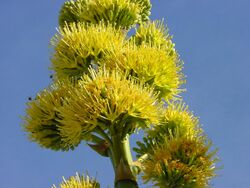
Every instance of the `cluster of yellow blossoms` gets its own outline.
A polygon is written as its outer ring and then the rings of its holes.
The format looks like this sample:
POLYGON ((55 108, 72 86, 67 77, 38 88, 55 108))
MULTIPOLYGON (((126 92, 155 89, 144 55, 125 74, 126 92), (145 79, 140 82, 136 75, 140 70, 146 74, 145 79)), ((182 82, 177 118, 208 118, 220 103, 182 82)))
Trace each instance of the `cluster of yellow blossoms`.
MULTIPOLYGON (((65 2, 60 12, 58 33, 52 38, 51 45, 55 48, 51 58, 51 68, 55 74, 52 85, 35 96, 35 99, 27 103, 27 113, 24 119, 24 128, 31 140, 46 148, 65 151, 76 147, 83 141, 98 143, 104 140, 110 141, 111 136, 116 134, 129 135, 140 129, 144 129, 146 133, 143 142, 138 142, 138 146, 135 150, 140 158, 141 168, 145 182, 152 181, 158 186, 163 188, 204 187, 208 185, 208 181, 214 176, 214 155, 209 151, 210 146, 202 131, 198 120, 181 101, 179 94, 184 90, 180 87, 185 81, 182 72, 182 64, 167 29, 161 21, 149 21, 151 5, 150 0, 71 0, 65 2), (135 34, 128 34, 131 28, 135 29, 135 34)), ((77 176, 64 181, 60 188, 92 188, 99 186, 96 182, 84 177, 77 176)))

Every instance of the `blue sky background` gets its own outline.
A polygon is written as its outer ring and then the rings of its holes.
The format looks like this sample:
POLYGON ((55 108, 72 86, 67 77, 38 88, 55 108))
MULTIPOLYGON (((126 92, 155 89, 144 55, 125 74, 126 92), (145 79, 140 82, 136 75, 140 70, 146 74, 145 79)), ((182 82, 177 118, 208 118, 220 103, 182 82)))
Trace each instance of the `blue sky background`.
MULTIPOLYGON (((187 76, 187 92, 183 95, 185 100, 201 121, 206 132, 219 149, 219 155, 225 168, 219 171, 220 176, 214 179, 212 183, 214 188, 243 188, 250 187, 250 69, 250 0, 168 0, 160 1, 152 0, 153 7, 151 19, 160 19, 164 17, 177 48, 185 64, 184 72, 187 76)), ((5 1, 1 0, 0 7, 0 94, 0 173, 0 188, 49 188, 53 183, 58 184, 61 180, 61 176, 67 176, 74 175, 76 171, 85 172, 97 177, 103 188, 113 185, 113 174, 111 164, 108 159, 99 157, 82 143, 74 152, 56 152, 40 148, 37 144, 29 142, 21 128, 21 120, 20 116, 24 114, 28 97, 33 96, 50 83, 49 59, 50 51, 48 47, 49 41, 55 32, 58 13, 63 0, 45 0, 41 1, 27 0, 11 0, 5 1)), ((141 136, 137 135, 133 140, 141 136)), ((151 186, 140 186, 144 188, 151 186)))

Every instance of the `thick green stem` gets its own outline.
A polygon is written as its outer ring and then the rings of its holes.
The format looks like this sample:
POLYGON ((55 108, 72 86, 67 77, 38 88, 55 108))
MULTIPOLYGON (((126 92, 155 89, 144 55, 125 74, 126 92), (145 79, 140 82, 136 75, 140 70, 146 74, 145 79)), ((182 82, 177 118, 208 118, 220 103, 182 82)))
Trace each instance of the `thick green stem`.
POLYGON ((136 177, 132 170, 130 166, 133 162, 129 144, 129 138, 128 134, 125 138, 123 138, 119 135, 113 135, 112 137, 111 135, 112 143, 112 150, 111 155, 114 168, 115 172, 115 188, 138 188, 138 183, 137 185, 136 177))

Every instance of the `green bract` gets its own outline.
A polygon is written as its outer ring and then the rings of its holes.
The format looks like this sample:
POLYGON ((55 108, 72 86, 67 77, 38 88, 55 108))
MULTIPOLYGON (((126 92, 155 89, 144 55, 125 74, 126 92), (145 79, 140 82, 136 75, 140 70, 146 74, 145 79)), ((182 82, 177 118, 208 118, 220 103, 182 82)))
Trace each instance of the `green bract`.
POLYGON ((133 25, 148 20, 148 17, 150 14, 151 5, 149 0, 78 0, 74 1, 66 1, 60 12, 59 21, 59 26, 63 26, 67 23, 78 22, 82 22, 96 24, 103 22, 106 24, 110 24, 116 27, 128 28, 133 25))

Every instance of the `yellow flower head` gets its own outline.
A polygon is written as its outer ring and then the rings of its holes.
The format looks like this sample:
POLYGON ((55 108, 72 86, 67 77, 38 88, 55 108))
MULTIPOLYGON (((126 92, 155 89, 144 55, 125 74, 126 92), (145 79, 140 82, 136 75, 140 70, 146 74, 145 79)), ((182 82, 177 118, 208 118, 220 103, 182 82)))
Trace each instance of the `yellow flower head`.
POLYGON ((111 25, 105 26, 104 24, 94 25, 90 25, 81 23, 75 24, 74 23, 59 29, 59 33, 52 39, 51 43, 54 47, 54 53, 51 59, 52 63, 52 68, 55 72, 58 79, 64 79, 70 77, 80 77, 84 73, 88 72, 88 67, 92 64, 96 64, 99 60, 103 58, 105 52, 113 52, 122 47, 125 39, 125 34, 120 31, 114 29, 111 25))
POLYGON ((109 72, 104 69, 102 69, 97 72, 92 69, 90 72, 90 76, 86 75, 79 81, 78 86, 71 92, 71 96, 68 101, 68 105, 60 111, 64 118, 61 122, 66 125, 70 125, 74 126, 81 125, 83 130, 87 132, 90 131, 94 131, 98 126, 105 130, 118 129, 121 133, 123 130, 132 131, 136 128, 143 128, 151 123, 156 123, 158 120, 158 107, 156 107, 156 97, 153 92, 153 90, 138 83, 131 79, 127 79, 126 75, 121 75, 116 71, 109 72))
POLYGON ((120 54, 110 55, 104 58, 103 62, 108 68, 112 69, 115 63, 120 69, 129 72, 133 76, 137 78, 141 81, 154 87, 156 91, 159 91, 159 97, 164 99, 168 101, 176 97, 181 91, 180 86, 184 83, 183 76, 181 72, 182 68, 182 65, 179 61, 177 56, 171 56, 167 55, 165 50, 159 48, 146 45, 138 46, 131 44, 122 50, 120 54))
POLYGON ((148 134, 152 137, 154 137, 160 134, 165 135, 164 137, 171 134, 175 135, 178 134, 178 136, 184 136, 197 137, 200 133, 201 135, 201 130, 199 122, 199 119, 193 115, 193 113, 189 111, 188 106, 181 102, 176 102, 169 104, 169 105, 165 111, 160 124, 159 125, 154 127, 152 130, 148 131, 148 134))
POLYGON ((148 17, 150 14, 151 5, 149 0, 78 0, 74 1, 72 0, 65 2, 60 12, 59 18, 59 22, 60 26, 64 26, 66 24, 64 23, 80 22, 96 24, 103 22, 106 24, 110 24, 116 27, 128 28, 132 25, 148 20, 148 17))
MULTIPOLYGON (((76 176, 73 176, 66 180, 63 176, 63 182, 61 183, 59 188, 100 188, 100 186, 98 182, 95 181, 97 180, 92 179, 88 176, 85 177, 80 175, 77 172, 76 176)), ((52 188, 56 188, 56 187, 54 184, 52 188)))
POLYGON ((132 36, 130 40, 134 42, 135 42, 136 45, 145 45, 145 44, 153 46, 159 47, 166 50, 167 54, 171 56, 172 55, 176 56, 176 52, 177 53, 174 47, 175 46, 171 39, 173 38, 168 34, 168 29, 164 26, 163 21, 160 21, 156 20, 158 21, 148 22, 142 23, 136 30, 136 31, 135 35, 132 36))
POLYGON ((162 117, 160 121, 157 125, 146 131, 146 135, 143 139, 143 142, 137 142, 138 144, 138 148, 134 148, 134 149, 137 153, 138 158, 139 157, 147 153, 151 153, 154 149, 156 147, 163 142, 167 138, 169 138, 173 136, 176 137, 185 137, 194 138, 198 137, 202 134, 202 130, 200 126, 198 118, 193 115, 188 109, 188 106, 181 102, 174 102, 170 104, 169 105, 162 114, 162 117))
POLYGON ((210 179, 215 176, 215 164, 216 160, 214 157, 215 152, 210 152, 209 149, 211 145, 210 143, 208 144, 206 140, 202 137, 195 139, 187 137, 180 137, 176 136, 178 137, 166 138, 164 142, 160 145, 156 147, 146 160, 143 161, 143 171, 144 175, 141 177, 146 181, 153 181, 155 185, 161 188, 170 188, 193 187, 202 188, 207 187, 210 179))
POLYGON ((60 132, 60 127, 63 125, 60 123, 61 115, 58 109, 65 105, 65 99, 68 95, 68 89, 64 83, 59 82, 49 87, 51 88, 46 89, 37 95, 36 99, 35 99, 27 104, 28 107, 26 111, 27 115, 24 118, 24 127, 25 131, 29 134, 29 138, 33 141, 36 142, 43 147, 48 148, 55 150, 66 150, 73 149, 79 142, 74 145, 69 145, 68 143, 64 142, 60 132))

